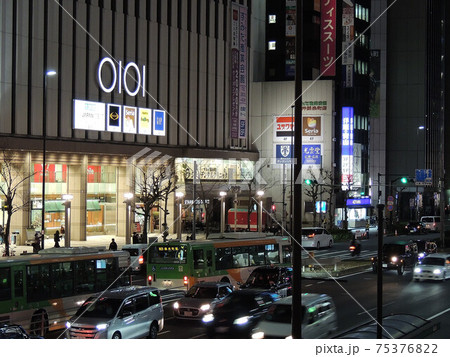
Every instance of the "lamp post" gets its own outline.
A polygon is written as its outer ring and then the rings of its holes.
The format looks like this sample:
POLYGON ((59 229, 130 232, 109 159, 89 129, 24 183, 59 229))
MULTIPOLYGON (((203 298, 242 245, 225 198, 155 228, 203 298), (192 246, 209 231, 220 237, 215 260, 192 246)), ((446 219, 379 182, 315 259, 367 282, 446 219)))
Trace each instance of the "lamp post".
POLYGON ((259 204, 258 221, 258 232, 262 232, 262 212, 263 208, 262 201, 262 196, 264 195, 264 191, 260 190, 261 191, 257 191, 257 195, 259 199, 259 204))
POLYGON ((182 212, 182 198, 184 197, 184 193, 182 192, 176 192, 176 194, 175 194, 178 200, 178 208, 177 227, 177 239, 181 241, 181 237, 182 231, 181 233, 182 227, 182 218, 181 220, 182 212))
POLYGON ((222 191, 220 192, 221 202, 221 211, 220 228, 220 232, 223 233, 224 233, 225 227, 225 198, 227 194, 226 192, 222 191))
MULTIPOLYGON (((417 127, 416 132, 416 170, 419 170, 419 130, 424 130, 425 128, 426 127, 422 125, 422 126, 417 127)), ((417 222, 419 219, 419 213, 418 194, 418 187, 416 183, 415 205, 415 209, 416 217, 417 222)))
POLYGON ((130 244, 131 242, 131 208, 132 200, 134 196, 133 193, 125 193, 124 195, 125 199, 124 203, 126 204, 126 223, 125 240, 126 244, 130 244))
POLYGON ((57 74, 57 72, 53 70, 48 70, 44 75, 44 82, 43 105, 43 115, 42 124, 43 146, 43 154, 42 177, 42 212, 41 221, 42 243, 42 249, 44 249, 45 233, 45 185, 46 179, 45 181, 46 171, 46 135, 47 127, 46 129, 47 113, 47 84, 48 80, 46 79, 50 76, 53 76, 57 74))
POLYGON ((64 201, 63 205, 65 206, 65 227, 64 242, 64 246, 66 247, 70 247, 71 237, 71 200, 73 199, 73 195, 69 194, 66 194, 62 196, 62 197, 64 201))

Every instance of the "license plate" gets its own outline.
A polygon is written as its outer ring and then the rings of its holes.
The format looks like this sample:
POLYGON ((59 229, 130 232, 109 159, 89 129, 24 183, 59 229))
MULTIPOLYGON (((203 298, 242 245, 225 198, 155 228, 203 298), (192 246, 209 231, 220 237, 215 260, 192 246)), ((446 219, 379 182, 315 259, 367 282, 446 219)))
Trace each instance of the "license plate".
POLYGON ((382 264, 383 269, 384 268, 387 268, 387 264, 382 264))
POLYGON ((192 316, 192 312, 190 311, 185 311, 184 314, 184 316, 192 316))
POLYGON ((220 326, 215 328, 216 332, 220 333, 224 333, 228 331, 229 329, 229 327, 224 326, 220 326))

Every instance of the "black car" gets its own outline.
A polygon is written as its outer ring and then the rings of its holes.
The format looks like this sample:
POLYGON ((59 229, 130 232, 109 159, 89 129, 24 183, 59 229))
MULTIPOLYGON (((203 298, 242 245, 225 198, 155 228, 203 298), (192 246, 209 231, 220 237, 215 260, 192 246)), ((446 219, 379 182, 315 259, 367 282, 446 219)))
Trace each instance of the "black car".
POLYGON ((293 272, 292 268, 288 267, 263 266, 255 268, 244 284, 240 285, 240 289, 255 289, 268 290, 276 293, 283 297, 290 296, 292 293, 292 282, 293 272))
POLYGON ((246 290, 240 290, 232 292, 228 297, 214 307, 212 313, 205 315, 202 320, 206 328, 206 333, 208 337, 213 337, 217 335, 223 336, 227 336, 235 338, 249 338, 252 330, 265 312, 266 312, 273 302, 279 299, 279 295, 271 292, 251 289, 246 290))
POLYGON ((416 222, 409 222, 405 227, 406 233, 409 234, 426 234, 427 232, 425 225, 421 222, 416 222))
MULTIPOLYGON (((383 258, 382 263, 382 270, 397 270, 398 275, 403 275, 406 267, 413 267, 418 259, 418 248, 416 243, 412 242, 399 242, 395 243, 389 244, 384 244, 382 250, 382 254, 383 258)), ((377 257, 372 257, 372 269, 375 274, 377 271, 377 257)))
POLYGON ((22 326, 14 324, 0 324, 0 339, 34 339, 41 338, 40 336, 36 336, 30 335, 26 332, 22 326))

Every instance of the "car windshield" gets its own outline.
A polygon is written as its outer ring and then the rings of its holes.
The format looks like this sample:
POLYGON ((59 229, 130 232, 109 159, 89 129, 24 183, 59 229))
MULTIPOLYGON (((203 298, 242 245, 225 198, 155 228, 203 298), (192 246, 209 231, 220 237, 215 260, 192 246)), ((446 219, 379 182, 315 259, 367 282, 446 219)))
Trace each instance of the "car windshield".
POLYGON ((255 269, 251 274, 247 280, 245 285, 248 287, 254 287, 266 289, 270 289, 272 285, 278 281, 278 270, 272 269, 255 269))
POLYGON ((130 256, 138 256, 139 254, 139 250, 137 249, 127 248, 125 249, 121 249, 128 252, 129 252, 130 256))
POLYGON ((420 264, 425 265, 431 265, 444 266, 445 264, 445 260, 444 258, 430 257, 425 257, 420 264))
POLYGON ((433 218, 429 217, 430 218, 424 217, 422 218, 422 222, 426 222, 428 223, 433 222, 433 218))
POLYGON ((113 318, 116 314, 121 304, 122 300, 118 299, 113 299, 104 297, 98 298, 98 301, 96 297, 91 297, 83 303, 75 315, 78 316, 88 317, 103 318, 113 318))
MULTIPOLYGON (((264 318, 266 321, 278 323, 291 324, 292 322, 292 309, 291 305, 281 304, 273 304, 266 313, 264 318)), ((303 321, 305 308, 306 307, 302 306, 301 311, 301 321, 303 321)))
POLYGON ((322 234, 323 231, 320 229, 303 229, 302 231, 302 235, 306 235, 306 236, 314 234, 322 234))
POLYGON ((205 299, 213 299, 216 297, 217 293, 217 289, 214 287, 204 287, 192 286, 186 294, 186 297, 192 298, 205 299))
POLYGON ((258 303, 256 301, 254 296, 252 295, 236 294, 231 294, 226 298, 222 302, 221 306, 228 306, 232 308, 238 307, 242 309, 246 309, 250 310, 254 309, 258 307, 258 303))
POLYGON ((402 245, 387 245, 383 246, 383 252, 386 254, 394 254, 399 255, 404 254, 405 250, 405 247, 402 245))

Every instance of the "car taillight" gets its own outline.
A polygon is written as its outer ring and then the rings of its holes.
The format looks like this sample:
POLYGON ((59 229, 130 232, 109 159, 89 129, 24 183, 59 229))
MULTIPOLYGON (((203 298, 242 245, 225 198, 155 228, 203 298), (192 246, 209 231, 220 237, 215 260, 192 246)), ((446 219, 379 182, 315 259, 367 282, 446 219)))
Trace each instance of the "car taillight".
POLYGON ((183 281, 184 281, 184 285, 186 285, 187 287, 188 283, 188 277, 186 276, 184 276, 183 281))
POLYGON ((144 257, 141 255, 139 258, 139 264, 143 264, 144 262, 144 257))
POLYGON ((309 235, 308 234, 308 238, 314 238, 315 234, 314 233, 309 235))
POLYGON ((350 250, 355 250, 356 247, 352 245, 352 246, 349 247, 350 250))
POLYGON ((151 285, 152 283, 152 277, 150 274, 148 277, 148 285, 151 285))

